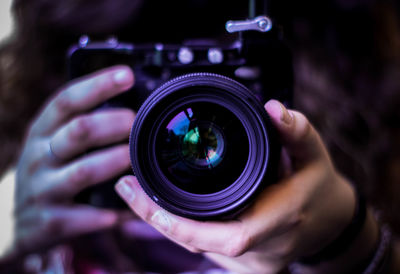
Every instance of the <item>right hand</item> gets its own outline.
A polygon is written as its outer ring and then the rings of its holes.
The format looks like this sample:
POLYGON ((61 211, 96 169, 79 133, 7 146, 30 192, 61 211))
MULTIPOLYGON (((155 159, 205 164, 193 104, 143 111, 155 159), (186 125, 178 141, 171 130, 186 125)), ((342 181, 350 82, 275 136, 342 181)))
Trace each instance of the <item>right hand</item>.
POLYGON ((134 79, 133 73, 128 67, 122 66, 108 68, 90 75, 73 81, 63 88, 46 104, 40 114, 33 122, 28 132, 24 147, 17 166, 16 187, 16 231, 15 248, 18 253, 35 252, 75 236, 108 228, 116 224, 118 217, 116 212, 73 203, 73 197, 86 187, 94 185, 115 177, 128 169, 130 165, 128 144, 115 144, 128 139, 129 133, 135 115, 133 111, 129 109, 118 108, 98 111, 92 111, 96 106, 128 89, 133 85, 134 79), (107 146, 107 147, 83 154, 91 148, 107 146))

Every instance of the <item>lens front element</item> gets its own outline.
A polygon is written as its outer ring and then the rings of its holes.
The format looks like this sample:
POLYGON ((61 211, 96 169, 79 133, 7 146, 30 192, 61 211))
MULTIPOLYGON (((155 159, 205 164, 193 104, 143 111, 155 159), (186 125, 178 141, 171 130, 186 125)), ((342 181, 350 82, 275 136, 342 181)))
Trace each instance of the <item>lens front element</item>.
POLYGON ((239 177, 245 168, 248 159, 249 143, 247 134, 242 124, 235 115, 223 106, 208 102, 197 102, 179 107, 166 118, 161 126, 162 130, 157 134, 156 151, 158 163, 163 173, 174 185, 183 190, 191 193, 202 194, 218 192, 226 188, 239 177))
POLYGON ((216 129, 214 124, 210 123, 204 123, 203 125, 199 123, 194 123, 194 125, 189 125, 190 131, 186 133, 183 139, 181 147, 182 147, 182 154, 184 159, 195 167, 202 168, 206 168, 211 169, 216 166, 221 162, 223 153, 225 148, 223 139, 222 134, 218 129, 216 129))

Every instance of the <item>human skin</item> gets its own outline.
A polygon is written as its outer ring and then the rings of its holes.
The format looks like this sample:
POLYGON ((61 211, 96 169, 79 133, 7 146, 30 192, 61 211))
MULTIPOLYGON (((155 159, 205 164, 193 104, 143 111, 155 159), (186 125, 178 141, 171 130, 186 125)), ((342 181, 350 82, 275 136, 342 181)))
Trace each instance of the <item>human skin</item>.
MULTIPOLYGON (((201 252, 228 269, 243 273, 275 273, 297 258, 315 253, 337 237, 353 216, 355 204, 354 190, 346 180, 335 170, 328 153, 318 133, 300 112, 285 109, 278 101, 269 101, 265 107, 280 135, 287 160, 282 167, 285 175, 277 184, 267 187, 245 212, 231 221, 200 222, 183 218, 164 211, 147 196, 140 187, 135 177, 127 176, 120 179, 116 186, 117 191, 135 213, 170 239, 193 252, 201 252)), ((87 186, 95 185, 120 174, 130 167, 128 145, 116 144, 128 137, 135 114, 129 109, 116 109, 92 112, 93 107, 130 88, 134 83, 134 73, 127 67, 119 66, 109 68, 69 83, 58 91, 46 104, 29 129, 17 168, 16 225, 15 253, 28 253, 47 248, 75 236, 108 228, 118 224, 118 213, 72 203, 73 197, 87 186), (106 145, 112 145, 107 147, 82 155, 85 151, 106 145)), ((376 224, 366 236, 369 248, 376 242, 376 224)), ((362 258, 366 254, 357 254, 362 258)))
POLYGON ((29 253, 48 247, 72 237, 86 233, 100 230, 114 226, 118 220, 118 215, 115 211, 99 209, 84 205, 72 204, 73 197, 84 188, 112 178, 125 171, 130 167, 128 144, 114 144, 128 139, 129 133, 135 115, 131 109, 116 109, 101 111, 91 111, 94 107, 108 99, 128 89, 133 85, 134 79, 132 71, 126 67, 119 66, 106 69, 72 82, 61 88, 45 106, 38 116, 33 122, 27 134, 25 145, 17 166, 16 183, 16 237, 13 253, 29 253), (111 144, 115 145, 86 154, 82 154, 89 149, 111 144))

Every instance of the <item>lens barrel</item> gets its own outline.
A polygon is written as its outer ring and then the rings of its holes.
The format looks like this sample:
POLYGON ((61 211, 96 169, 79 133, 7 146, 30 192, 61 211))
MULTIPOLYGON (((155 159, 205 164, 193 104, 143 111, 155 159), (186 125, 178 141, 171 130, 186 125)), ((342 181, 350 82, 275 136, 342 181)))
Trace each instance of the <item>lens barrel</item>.
POLYGON ((154 91, 143 104, 137 114, 130 137, 130 153, 133 170, 140 184, 149 197, 166 210, 178 215, 194 219, 229 218, 243 210, 265 186, 276 180, 277 166, 280 153, 280 146, 276 139, 276 135, 268 116, 261 103, 245 86, 228 77, 209 73, 191 73, 171 80, 154 91))

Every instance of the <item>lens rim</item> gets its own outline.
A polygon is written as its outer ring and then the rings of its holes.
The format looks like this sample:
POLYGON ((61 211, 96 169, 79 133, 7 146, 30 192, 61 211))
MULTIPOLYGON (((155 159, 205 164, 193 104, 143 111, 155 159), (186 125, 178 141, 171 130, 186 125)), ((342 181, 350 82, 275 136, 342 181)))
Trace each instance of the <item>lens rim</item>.
POLYGON ((247 205, 249 200, 259 192, 268 172, 271 155, 270 142, 271 128, 269 119, 262 105, 248 89, 234 80, 224 76, 208 73, 192 73, 173 79, 154 91, 144 103, 137 114, 130 136, 130 153, 133 170, 140 184, 149 197, 159 205, 174 214, 195 219, 207 219, 230 215, 247 205), (162 172, 157 160, 155 149, 155 143, 164 119, 175 110, 195 102, 210 102, 224 107, 233 113, 243 125, 249 140, 249 153, 247 162, 244 170, 237 180, 228 187, 218 192, 207 194, 196 194, 185 191, 175 186, 162 172))

